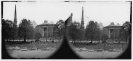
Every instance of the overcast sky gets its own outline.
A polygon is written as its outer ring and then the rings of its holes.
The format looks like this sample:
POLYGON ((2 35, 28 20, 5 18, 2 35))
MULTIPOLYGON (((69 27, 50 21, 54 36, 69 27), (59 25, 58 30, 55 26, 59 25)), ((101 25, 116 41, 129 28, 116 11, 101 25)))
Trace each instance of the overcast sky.
POLYGON ((73 21, 76 21, 81 22, 82 8, 83 6, 84 8, 84 17, 85 27, 87 23, 91 20, 92 20, 103 23, 104 26, 106 26, 110 24, 110 22, 114 22, 116 25, 118 22, 121 26, 125 21, 130 21, 130 2, 84 2, 80 3, 76 2, 68 2, 70 3, 66 2, 20 2, 14 3, 16 2, 6 2, 5 4, 4 2, 3 13, 3 17, 4 19, 8 19, 13 21, 14 19, 14 15, 15 5, 16 3, 17 11, 17 20, 19 25, 20 21, 24 18, 32 20, 30 21, 34 21, 38 24, 41 24, 45 21, 43 20, 48 20, 49 24, 52 20, 54 24, 55 23, 59 20, 61 20, 59 19, 65 20, 69 17, 72 12, 73 14, 73 21))

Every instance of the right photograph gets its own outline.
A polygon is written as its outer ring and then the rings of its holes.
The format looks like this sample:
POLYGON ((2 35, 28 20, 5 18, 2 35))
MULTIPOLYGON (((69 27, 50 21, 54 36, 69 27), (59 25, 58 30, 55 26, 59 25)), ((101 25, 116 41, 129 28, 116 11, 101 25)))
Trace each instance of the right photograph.
POLYGON ((74 10, 76 10, 77 11, 72 12, 70 16, 67 20, 66 29, 66 34, 68 42, 71 48, 79 57, 84 58, 93 58, 91 59, 100 58, 117 58, 122 55, 127 51, 128 47, 131 47, 131 17, 131 2, 83 2, 81 3, 76 3, 78 4, 74 10))

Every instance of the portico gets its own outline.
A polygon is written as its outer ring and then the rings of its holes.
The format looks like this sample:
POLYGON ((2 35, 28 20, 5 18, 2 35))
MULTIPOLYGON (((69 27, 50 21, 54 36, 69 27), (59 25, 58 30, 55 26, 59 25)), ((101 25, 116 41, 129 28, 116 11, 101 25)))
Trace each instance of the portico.
POLYGON ((109 39, 114 39, 115 37, 115 39, 118 38, 119 38, 120 34, 121 26, 108 26, 104 27, 105 32, 107 35, 109 39))
POLYGON ((53 32, 54 30, 55 24, 39 24, 41 25, 37 25, 36 28, 36 32, 39 32, 42 36, 43 38, 52 37, 53 36, 53 32))

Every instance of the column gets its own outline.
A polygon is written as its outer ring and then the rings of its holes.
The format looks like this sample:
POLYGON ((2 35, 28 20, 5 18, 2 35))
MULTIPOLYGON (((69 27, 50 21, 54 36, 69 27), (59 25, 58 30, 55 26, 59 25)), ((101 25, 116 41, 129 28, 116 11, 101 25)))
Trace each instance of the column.
POLYGON ((110 28, 109 31, 108 38, 110 38, 110 28))

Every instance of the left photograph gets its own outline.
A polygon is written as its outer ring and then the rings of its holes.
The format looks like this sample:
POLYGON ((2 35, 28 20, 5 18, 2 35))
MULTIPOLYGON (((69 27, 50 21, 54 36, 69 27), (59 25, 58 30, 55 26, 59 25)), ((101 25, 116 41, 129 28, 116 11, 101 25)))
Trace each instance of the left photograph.
MULTIPOLYGON (((68 17, 58 17, 62 15, 63 15, 63 10, 57 9, 60 7, 57 3, 41 2, 3 2, 3 17, 1 22, 2 28, 2 44, 5 45, 6 50, 11 57, 14 58, 47 58, 53 55, 58 49, 61 45, 62 44, 65 31, 65 25, 64 20, 68 17)), ((65 14, 68 15, 69 17, 69 14, 65 14)))

